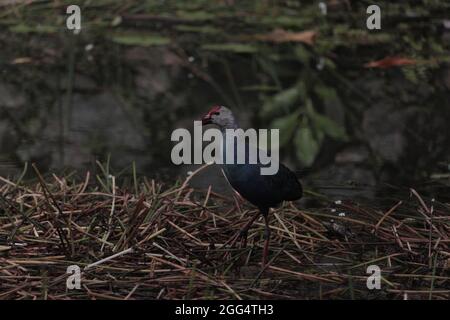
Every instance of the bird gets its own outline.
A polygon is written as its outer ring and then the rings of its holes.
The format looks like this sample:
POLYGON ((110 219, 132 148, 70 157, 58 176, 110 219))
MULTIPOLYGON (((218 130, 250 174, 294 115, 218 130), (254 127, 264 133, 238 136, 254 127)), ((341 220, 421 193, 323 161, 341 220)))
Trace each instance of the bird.
MULTIPOLYGON (((269 215, 270 208, 276 208, 284 201, 294 201, 300 199, 303 194, 302 185, 293 172, 280 162, 279 169, 274 175, 261 175, 261 168, 265 166, 258 157, 256 163, 248 161, 248 155, 246 152, 244 164, 240 164, 235 161, 232 164, 222 160, 222 171, 226 179, 233 189, 243 198, 258 208, 257 213, 250 219, 233 239, 233 244, 240 236, 246 241, 248 231, 255 220, 261 215, 263 216, 265 225, 262 264, 263 269, 267 264, 270 238, 269 215)), ((223 142, 222 152, 222 156, 225 161, 226 155, 226 133, 227 129, 241 129, 232 111, 228 107, 217 105, 211 108, 202 118, 202 126, 210 125, 214 125, 218 127, 222 133, 223 142)), ((246 151, 248 148, 248 142, 246 141, 246 151)), ((237 154, 235 145, 235 158, 237 154)))

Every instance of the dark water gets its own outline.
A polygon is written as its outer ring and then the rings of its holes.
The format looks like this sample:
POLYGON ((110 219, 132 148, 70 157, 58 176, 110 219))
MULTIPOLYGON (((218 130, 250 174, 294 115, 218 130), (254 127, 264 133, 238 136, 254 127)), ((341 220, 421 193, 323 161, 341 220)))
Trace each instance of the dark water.
MULTIPOLYGON (((220 64, 212 64, 207 68, 216 80, 213 84, 206 82, 182 66, 169 48, 108 48, 107 52, 97 56, 86 51, 83 43, 77 43, 78 51, 63 57, 74 64, 61 63, 49 67, 44 65, 18 66, 2 65, 0 84, 0 176, 20 176, 26 163, 36 163, 42 172, 67 173, 74 169, 81 175, 86 171, 99 172, 97 161, 109 166, 115 175, 131 175, 133 163, 138 174, 170 181, 186 177, 188 171, 194 171, 196 166, 176 166, 171 163, 170 154, 173 143, 169 140, 173 130, 180 127, 192 130, 194 122, 214 104, 226 104, 235 111, 242 127, 268 128, 273 119, 261 117, 259 111, 264 102, 259 92, 239 90, 238 99, 220 64)), ((429 86, 416 88, 394 72, 390 74, 355 74, 353 80, 364 77, 366 81, 354 81, 355 91, 366 92, 372 102, 357 112, 358 118, 343 124, 351 138, 346 142, 325 139, 312 165, 307 166, 296 158, 298 146, 290 143, 281 150, 282 160, 313 189, 335 197, 352 196, 374 197, 387 183, 397 186, 414 186, 418 180, 423 187, 434 176, 438 189, 446 186, 450 171, 449 134, 446 116, 450 111, 441 105, 449 100, 448 90, 435 96, 429 86), (424 100, 437 112, 419 110, 415 101, 408 97, 398 98, 394 93, 402 91, 415 92, 423 98, 434 96, 433 100, 424 100)), ((195 186, 206 189, 211 183, 218 191, 229 190, 218 168, 206 169, 192 181, 195 186)), ((229 63, 239 86, 250 83, 260 75, 252 75, 245 59, 231 58, 229 63)), ((450 69, 446 68, 436 75, 442 86, 450 77, 450 69)), ((326 105, 338 119, 342 105, 326 105)), ((34 177, 29 166, 25 177, 34 177)), ((9 48, 12 57, 17 50, 9 48)), ((195 61, 196 57, 189 57, 187 61, 195 61)))

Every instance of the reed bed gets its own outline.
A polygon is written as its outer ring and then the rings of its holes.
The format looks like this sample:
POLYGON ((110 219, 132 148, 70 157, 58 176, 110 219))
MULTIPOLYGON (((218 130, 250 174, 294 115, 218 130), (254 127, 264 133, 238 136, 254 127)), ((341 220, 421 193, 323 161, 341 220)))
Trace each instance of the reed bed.
POLYGON ((448 299, 450 291, 448 271, 450 255, 449 248, 450 206, 419 195, 416 191, 384 208, 347 201, 329 201, 321 198, 319 208, 302 209, 299 203, 285 204, 271 212, 272 233, 269 262, 264 270, 261 266, 264 223, 258 219, 249 232, 247 245, 238 242, 235 246, 224 245, 235 235, 255 210, 237 198, 228 198, 208 190, 198 191, 189 186, 189 179, 168 188, 158 181, 134 178, 130 187, 118 187, 115 176, 109 175, 92 177, 89 173, 82 179, 52 176, 42 177, 35 167, 38 180, 24 183, 0 177, 0 299, 253 299, 448 299), (381 289, 367 289, 368 265, 378 265, 381 270, 381 289), (71 275, 67 267, 77 265, 81 272, 81 289, 68 289, 66 283, 71 275))

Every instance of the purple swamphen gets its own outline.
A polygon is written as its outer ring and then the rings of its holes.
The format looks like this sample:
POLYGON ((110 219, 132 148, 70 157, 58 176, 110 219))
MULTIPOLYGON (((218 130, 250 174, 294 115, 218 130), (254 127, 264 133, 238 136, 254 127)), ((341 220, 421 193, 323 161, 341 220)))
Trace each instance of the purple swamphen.
MULTIPOLYGON (((293 201, 302 198, 302 187, 295 174, 279 162, 278 172, 273 175, 261 175, 261 167, 266 167, 259 160, 254 164, 249 163, 249 158, 247 153, 248 147, 248 143, 246 142, 245 164, 238 164, 235 160, 233 164, 225 163, 226 146, 228 142, 225 134, 227 129, 239 129, 239 126, 231 110, 223 106, 214 106, 202 119, 202 125, 214 124, 221 130, 223 139, 222 155, 223 159, 222 169, 225 176, 232 188, 245 199, 257 207, 260 211, 253 217, 248 222, 234 239, 233 242, 239 237, 243 237, 246 241, 247 233, 253 222, 262 214, 265 224, 265 231, 264 235, 265 241, 263 253, 263 268, 267 263, 268 251, 269 247, 270 231, 268 217, 269 209, 277 206, 283 201, 293 201)), ((237 153, 235 145, 234 154, 236 158, 237 153)))

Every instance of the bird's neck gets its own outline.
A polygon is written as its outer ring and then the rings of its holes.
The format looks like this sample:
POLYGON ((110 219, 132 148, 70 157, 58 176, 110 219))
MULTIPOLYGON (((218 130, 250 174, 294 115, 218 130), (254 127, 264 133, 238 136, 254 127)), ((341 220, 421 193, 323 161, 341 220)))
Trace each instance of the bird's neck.
POLYGON ((239 126, 236 121, 231 122, 233 123, 228 124, 225 126, 220 127, 222 134, 224 145, 225 146, 230 143, 233 143, 234 139, 228 139, 226 133, 228 129, 235 130, 240 129, 239 126))
POLYGON ((225 125, 220 127, 221 132, 225 135, 227 129, 231 129, 235 130, 240 128, 239 125, 235 119, 234 119, 225 125))
MULTIPOLYGON (((237 153, 238 149, 236 143, 236 139, 234 135, 229 136, 228 134, 227 136, 227 130, 234 130, 241 129, 237 122, 233 119, 230 123, 225 126, 220 127, 222 134, 223 139, 222 140, 222 146, 220 149, 221 157, 223 161, 224 165, 226 162, 226 158, 227 150, 234 150, 234 163, 236 163, 237 157, 237 153)), ((226 164, 225 167, 227 167, 226 164)))

